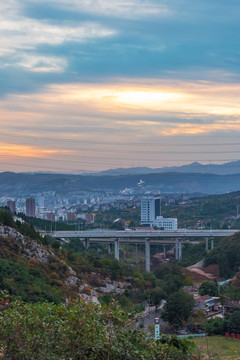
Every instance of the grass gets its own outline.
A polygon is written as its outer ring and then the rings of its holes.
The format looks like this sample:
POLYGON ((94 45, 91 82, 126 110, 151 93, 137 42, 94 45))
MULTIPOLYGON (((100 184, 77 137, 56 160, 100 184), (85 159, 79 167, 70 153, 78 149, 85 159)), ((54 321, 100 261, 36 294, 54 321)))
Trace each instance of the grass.
POLYGON ((197 346, 197 350, 195 351, 196 355, 200 356, 200 359, 215 360, 240 360, 240 340, 234 339, 227 339, 222 336, 210 336, 212 337, 199 338, 195 338, 192 340, 197 346))

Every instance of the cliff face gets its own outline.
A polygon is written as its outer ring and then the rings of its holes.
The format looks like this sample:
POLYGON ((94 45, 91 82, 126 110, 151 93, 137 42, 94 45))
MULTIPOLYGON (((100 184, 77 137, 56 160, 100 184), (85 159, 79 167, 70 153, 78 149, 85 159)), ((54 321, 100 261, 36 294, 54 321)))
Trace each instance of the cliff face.
POLYGON ((98 298, 105 294, 120 294, 124 293, 125 289, 132 287, 131 279, 124 279, 124 281, 114 281, 98 272, 75 270, 68 264, 59 251, 55 253, 51 248, 44 246, 41 242, 35 241, 19 233, 16 229, 5 226, 0 226, 0 289, 5 289, 9 291, 12 296, 19 296, 26 301, 52 301, 57 303, 79 297, 87 301, 99 303, 98 298))
POLYGON ((16 230, 13 228, 5 226, 0 226, 0 238, 7 240, 10 240, 12 243, 10 247, 13 250, 15 250, 16 254, 20 255, 27 258, 28 259, 33 258, 38 261, 40 262, 47 263, 49 262, 49 257, 54 256, 54 254, 52 251, 44 249, 42 244, 32 240, 24 236, 16 230))

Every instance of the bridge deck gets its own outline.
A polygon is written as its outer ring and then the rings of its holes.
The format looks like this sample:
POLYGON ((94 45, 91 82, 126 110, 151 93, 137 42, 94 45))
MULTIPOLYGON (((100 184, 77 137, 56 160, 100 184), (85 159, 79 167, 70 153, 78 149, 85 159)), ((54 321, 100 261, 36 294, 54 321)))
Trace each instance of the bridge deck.
POLYGON ((180 238, 213 237, 211 238, 220 237, 227 237, 233 235, 238 232, 240 232, 240 230, 234 229, 236 230, 198 230, 178 229, 180 230, 172 231, 157 230, 149 231, 115 231, 111 230, 95 231, 57 231, 52 234, 52 237, 57 238, 79 238, 100 239, 112 239, 116 238, 123 239, 128 239, 128 241, 132 239, 143 239, 147 238, 151 239, 170 238, 180 238))

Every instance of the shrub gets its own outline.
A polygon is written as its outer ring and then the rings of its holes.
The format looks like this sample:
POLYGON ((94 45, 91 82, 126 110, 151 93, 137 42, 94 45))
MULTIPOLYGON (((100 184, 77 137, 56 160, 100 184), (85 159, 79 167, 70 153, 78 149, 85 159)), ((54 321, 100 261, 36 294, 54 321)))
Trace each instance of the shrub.
POLYGON ((121 310, 116 304, 112 304, 107 308, 100 308, 93 304, 79 303, 66 306, 46 303, 26 304, 18 302, 12 305, 0 314, 0 345, 5 359, 12 360, 24 360, 28 359, 35 360, 85 360, 108 360, 157 360, 170 359, 186 360, 191 358, 191 342, 181 339, 164 337, 160 340, 155 342, 152 338, 147 338, 145 333, 129 326, 129 315, 121 310))

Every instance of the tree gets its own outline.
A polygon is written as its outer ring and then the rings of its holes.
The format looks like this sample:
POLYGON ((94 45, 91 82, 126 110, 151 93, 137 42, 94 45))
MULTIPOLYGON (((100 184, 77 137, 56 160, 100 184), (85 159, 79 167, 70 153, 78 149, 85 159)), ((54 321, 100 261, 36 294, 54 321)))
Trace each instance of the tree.
POLYGON ((183 290, 182 289, 178 291, 169 295, 169 296, 164 307, 164 311, 162 316, 164 320, 168 321, 171 325, 173 325, 177 327, 183 327, 191 314, 193 310, 195 302, 193 296, 187 293, 183 290))
POLYGON ((54 240, 51 245, 53 249, 54 248, 56 250, 60 249, 61 245, 61 244, 58 240, 54 240))
POLYGON ((218 296, 218 287, 216 282, 212 281, 205 281, 200 285, 199 289, 199 293, 201 296, 205 295, 214 296, 218 296))
POLYGON ((237 310, 233 312, 229 319, 228 324, 228 330, 233 333, 238 334, 236 333, 240 334, 240 310, 237 310))
POLYGON ((188 327, 192 330, 204 330, 206 329, 207 319, 205 315, 203 310, 199 309, 195 311, 188 317, 187 323, 188 327))
POLYGON ((213 318, 208 321, 206 326, 206 330, 209 335, 224 335, 227 329, 227 322, 225 319, 219 318, 213 318))
POLYGON ((7 208, 8 209, 2 208, 0 210, 0 223, 4 224, 3 225, 12 227, 14 224, 13 216, 12 215, 11 211, 7 208))

